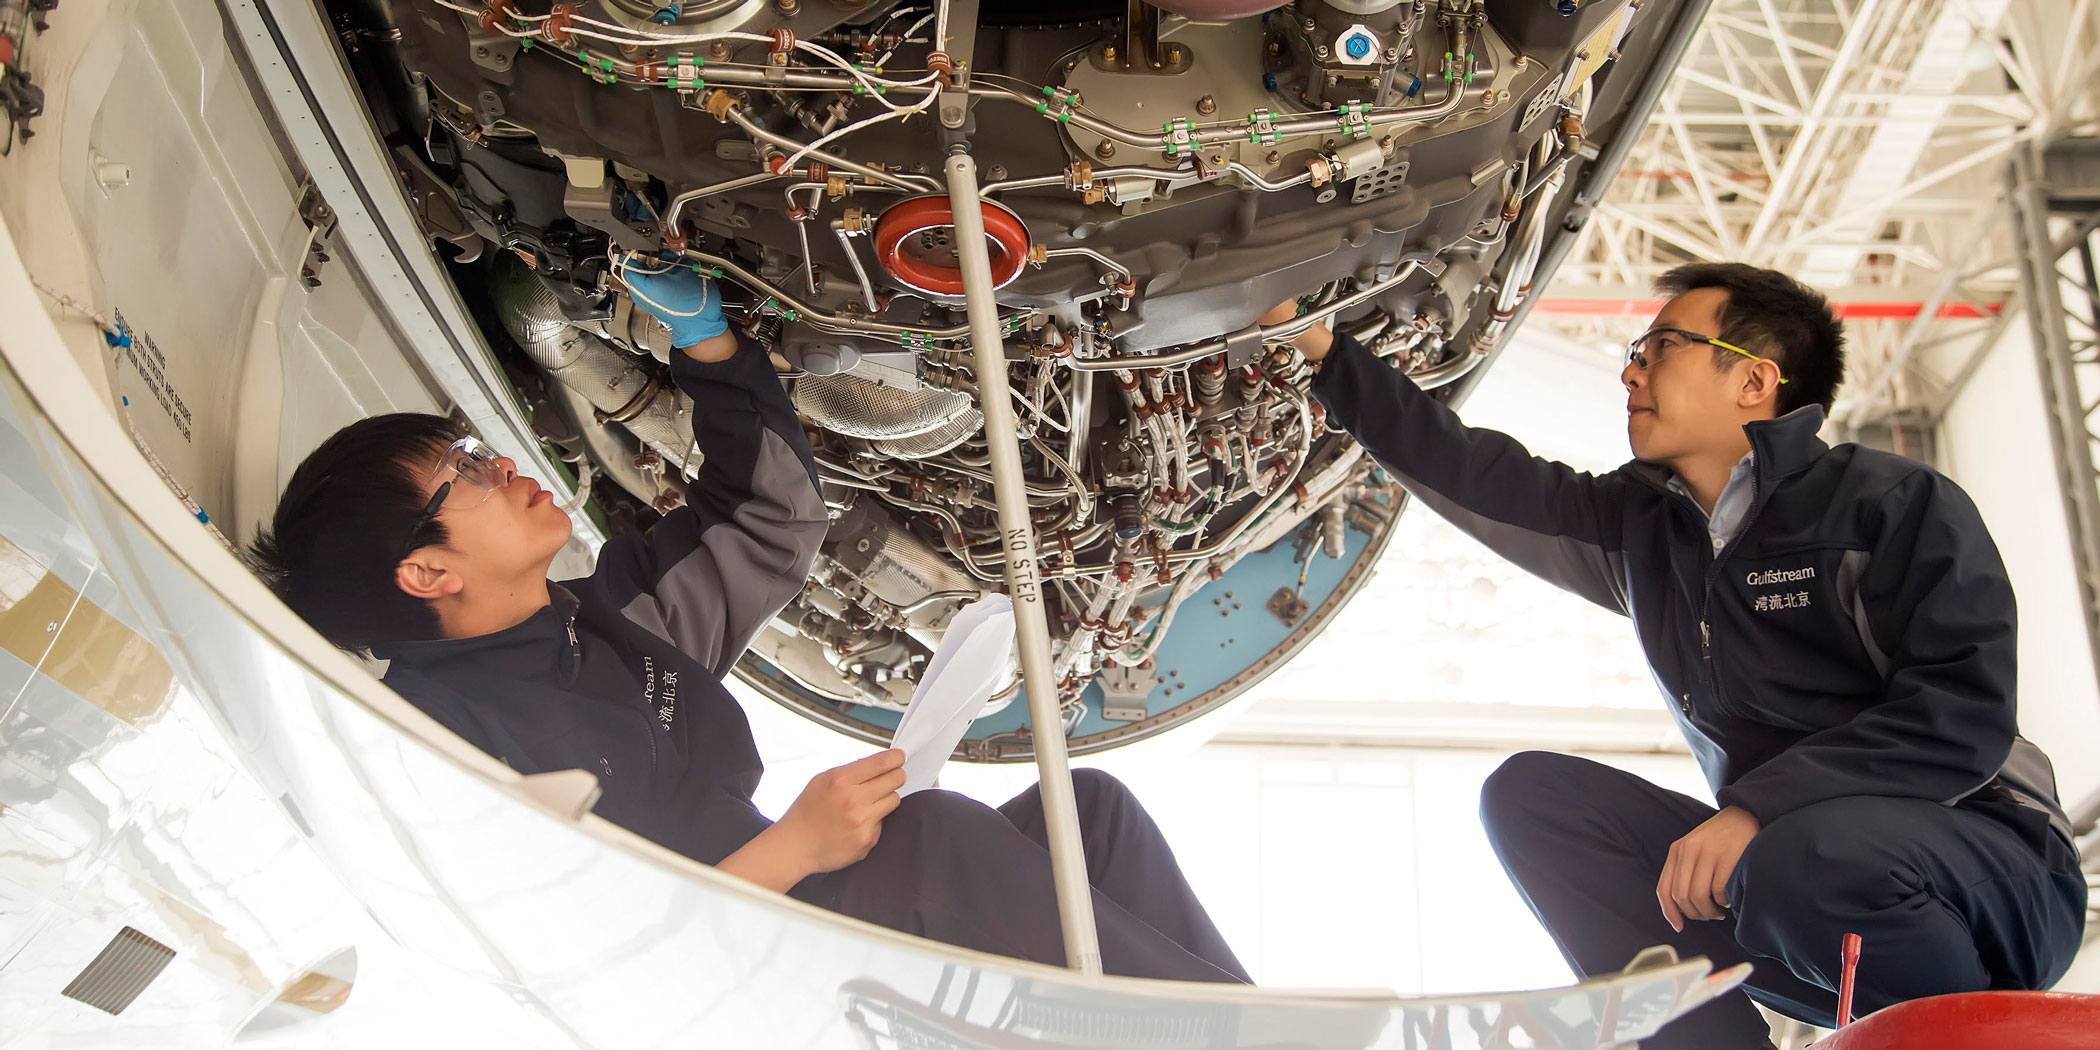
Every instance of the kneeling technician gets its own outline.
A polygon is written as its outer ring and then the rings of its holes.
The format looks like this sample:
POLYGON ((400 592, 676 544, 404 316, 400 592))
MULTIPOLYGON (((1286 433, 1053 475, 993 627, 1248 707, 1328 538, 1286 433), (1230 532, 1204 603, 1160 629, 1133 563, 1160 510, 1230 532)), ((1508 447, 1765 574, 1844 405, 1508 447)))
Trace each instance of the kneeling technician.
MULTIPOLYGON (((1483 785, 1481 819, 1503 866, 1573 968, 1587 976, 1617 972, 1642 948, 1665 943, 1723 966, 1754 962, 1746 990, 1696 1010, 1642 1046, 1707 1050, 1767 1047, 1769 1031, 1750 999, 1810 1024, 1833 1025, 1843 934, 1863 936, 1856 1005, 1863 1012, 1913 998, 1979 989, 2045 989, 2066 971, 2080 945, 2087 891, 2047 758, 2015 729, 2015 596, 1997 551, 1972 501, 1949 479, 1915 460, 1817 438, 1843 375, 1842 327, 1821 295, 1777 272, 1736 264, 1692 264, 1667 272, 1657 286, 1669 299, 1630 350, 1621 374, 1634 461, 1599 477, 1532 456, 1511 436, 1473 427, 1357 342, 1317 325, 1294 341, 1320 369, 1312 389, 1331 414, 1422 503, 1518 566, 1631 619, 1655 677, 1720 803, 1720 809, 1596 762, 1538 751, 1514 755, 1483 785)), ((1297 313, 1289 302, 1261 318, 1274 325, 1297 313)))

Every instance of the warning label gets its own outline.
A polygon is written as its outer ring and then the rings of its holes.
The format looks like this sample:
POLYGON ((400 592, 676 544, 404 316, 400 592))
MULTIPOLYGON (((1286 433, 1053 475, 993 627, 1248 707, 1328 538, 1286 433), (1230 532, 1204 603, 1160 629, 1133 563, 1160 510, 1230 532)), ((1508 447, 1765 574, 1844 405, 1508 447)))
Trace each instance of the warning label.
POLYGON ((119 310, 115 316, 116 323, 129 337, 128 344, 120 348, 124 357, 130 363, 165 413, 187 442, 192 441, 193 415, 165 375, 165 358, 149 334, 134 328, 119 310))

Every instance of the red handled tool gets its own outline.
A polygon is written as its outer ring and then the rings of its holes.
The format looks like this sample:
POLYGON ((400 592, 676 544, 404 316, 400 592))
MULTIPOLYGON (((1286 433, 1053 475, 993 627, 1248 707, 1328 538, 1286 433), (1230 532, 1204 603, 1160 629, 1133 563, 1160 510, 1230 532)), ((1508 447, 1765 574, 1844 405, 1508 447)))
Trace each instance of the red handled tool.
POLYGON ((1860 935, 1848 933, 1843 936, 1841 952, 1842 962, 1836 1019, 1837 1026, 1841 1028, 1851 1022, 1855 983, 1855 973, 1860 957, 1862 941, 1860 935))

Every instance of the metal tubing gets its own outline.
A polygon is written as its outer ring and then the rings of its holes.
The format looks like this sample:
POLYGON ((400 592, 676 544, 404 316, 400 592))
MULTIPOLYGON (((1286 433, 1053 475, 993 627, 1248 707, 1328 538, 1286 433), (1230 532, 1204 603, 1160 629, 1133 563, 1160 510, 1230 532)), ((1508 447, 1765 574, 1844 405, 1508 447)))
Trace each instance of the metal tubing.
POLYGON ((735 178, 687 191, 672 198, 665 213, 663 225, 666 230, 677 230, 684 211, 690 202, 711 195, 771 181, 779 177, 765 172, 735 178))
POLYGON ((973 158, 959 152, 945 162, 957 255, 961 270, 992 469, 1008 586, 1016 616, 1017 642, 1025 684, 1058 907, 1068 965, 1084 974, 1100 974, 1101 965, 1088 879, 1051 660, 1049 631, 1036 552, 1036 541, 1025 497, 1025 484, 1008 375, 973 158))
POLYGON ((830 225, 858 280, 862 291, 864 304, 871 317, 881 311, 870 280, 842 220, 833 220, 830 225))
POLYGON ((1062 248, 1048 249, 1045 258, 1074 257, 1083 257, 1091 260, 1126 280, 1132 279, 1132 273, 1130 269, 1095 249, 1075 246, 1062 248))
POLYGON ((688 248, 680 254, 683 259, 721 270, 725 276, 749 289, 775 299, 797 312, 801 319, 823 327, 878 336, 895 341, 906 335, 923 336, 933 339, 948 340, 965 338, 971 333, 968 325, 937 329, 920 329, 841 316, 819 309, 745 269, 731 259, 706 252, 688 248))
MULTIPOLYGON (((1312 325, 1366 301, 1412 276, 1420 267, 1419 261, 1409 260, 1389 278, 1292 320, 1260 328, 1262 342, 1284 341, 1309 329, 1312 325)), ((1075 356, 1067 362, 1074 370, 1083 372, 1124 370, 1183 365, 1226 350, 1228 338, 1218 338, 1170 353, 1131 357, 1084 359, 1075 356)))
MULTIPOLYGON (((1068 432, 1066 457, 1075 472, 1083 473, 1085 469, 1087 444, 1091 431, 1091 405, 1094 382, 1092 374, 1075 374, 1069 407, 1068 432)), ((1075 343, 1081 340, 1083 333, 1075 331, 1069 336, 1075 343)))
POLYGON ((727 110, 728 119, 752 137, 792 153, 801 152, 805 157, 823 162, 835 169, 851 172, 866 178, 910 192, 937 192, 938 184, 929 177, 914 175, 902 176, 883 171, 822 150, 808 148, 805 144, 763 128, 743 113, 740 107, 733 106, 727 110))

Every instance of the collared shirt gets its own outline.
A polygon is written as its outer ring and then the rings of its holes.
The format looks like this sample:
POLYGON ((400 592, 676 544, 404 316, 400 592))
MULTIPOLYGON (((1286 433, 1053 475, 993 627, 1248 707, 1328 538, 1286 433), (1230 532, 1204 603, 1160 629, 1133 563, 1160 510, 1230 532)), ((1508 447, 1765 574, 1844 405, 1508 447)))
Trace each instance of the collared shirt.
MULTIPOLYGON (((1746 454, 1732 469, 1729 479, 1708 518, 1708 531, 1713 551, 1719 553, 1740 528, 1752 502, 1754 491, 1755 452, 1746 454)), ((1669 489, 1690 497, 1692 493, 1680 477, 1673 477, 1668 480, 1669 489)))

